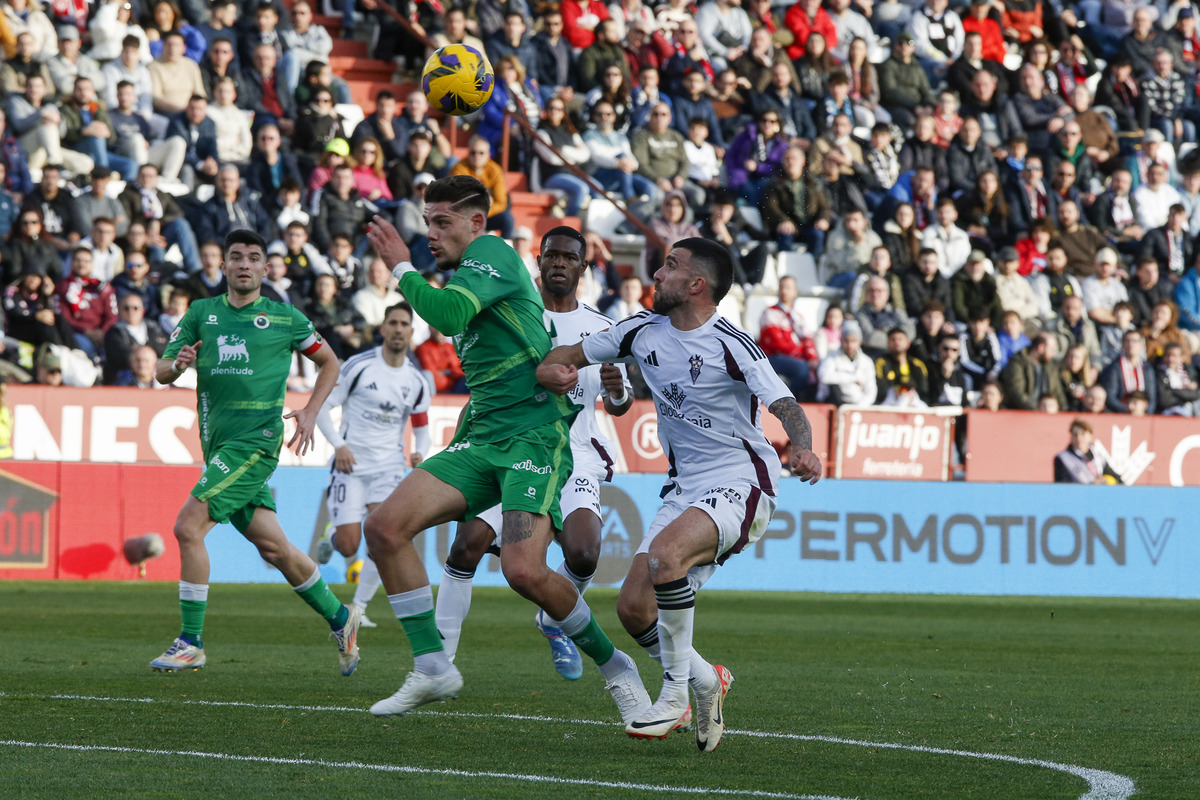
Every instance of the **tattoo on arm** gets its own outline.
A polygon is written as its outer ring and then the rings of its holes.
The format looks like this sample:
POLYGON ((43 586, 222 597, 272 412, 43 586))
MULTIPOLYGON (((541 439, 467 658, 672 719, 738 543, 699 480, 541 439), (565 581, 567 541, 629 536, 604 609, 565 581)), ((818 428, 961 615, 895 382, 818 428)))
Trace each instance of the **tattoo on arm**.
POLYGON ((812 433, 810 424, 802 407, 792 398, 781 398, 773 403, 769 408, 770 412, 779 419, 788 435, 791 444, 808 450, 812 450, 812 433))
POLYGON ((535 524, 534 516, 528 511, 503 511, 502 545, 513 544, 526 540, 533 535, 535 524))

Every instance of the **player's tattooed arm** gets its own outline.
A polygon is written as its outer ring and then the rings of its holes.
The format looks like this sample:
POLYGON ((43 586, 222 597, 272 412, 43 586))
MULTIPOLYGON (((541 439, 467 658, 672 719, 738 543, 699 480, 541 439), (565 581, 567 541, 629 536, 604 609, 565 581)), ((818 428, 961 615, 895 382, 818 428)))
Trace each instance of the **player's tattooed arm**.
POLYGON ((820 479, 823 469, 821 461, 812 451, 812 435, 811 426, 803 409, 793 398, 785 397, 775 401, 769 408, 770 412, 780 420, 789 438, 791 445, 790 464, 793 474, 803 480, 815 483, 820 479))
POLYGON ((514 544, 530 538, 534 534, 535 522, 533 514, 526 511, 503 511, 503 517, 501 543, 502 547, 509 544, 514 544))
POLYGON ((583 352, 582 343, 556 347, 549 352, 537 368, 537 380, 542 386, 559 395, 565 394, 575 387, 578 381, 578 368, 588 365, 588 361, 583 352))

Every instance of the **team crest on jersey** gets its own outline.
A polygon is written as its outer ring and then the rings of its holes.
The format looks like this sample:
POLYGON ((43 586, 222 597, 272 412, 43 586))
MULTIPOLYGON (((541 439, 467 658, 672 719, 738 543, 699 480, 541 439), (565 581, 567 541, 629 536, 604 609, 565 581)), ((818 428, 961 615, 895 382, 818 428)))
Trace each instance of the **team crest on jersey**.
POLYGON ((180 333, 180 328, 177 326, 172 332, 170 336, 170 341, 177 339, 180 333))
POLYGON ((228 361, 234 361, 243 360, 249 363, 249 358, 245 340, 236 336, 219 336, 217 340, 219 357, 218 365, 228 361))
POLYGON ((669 388, 663 390, 663 396, 676 410, 680 409, 686 397, 685 393, 681 391, 676 383, 671 383, 669 388))
POLYGON ((690 357, 690 368, 689 372, 691 377, 692 383, 695 384, 700 374, 701 369, 703 365, 703 359, 698 353, 690 357))
POLYGON ((265 313, 259 313, 254 319, 253 323, 255 327, 261 330, 269 327, 270 323, 269 319, 265 313))

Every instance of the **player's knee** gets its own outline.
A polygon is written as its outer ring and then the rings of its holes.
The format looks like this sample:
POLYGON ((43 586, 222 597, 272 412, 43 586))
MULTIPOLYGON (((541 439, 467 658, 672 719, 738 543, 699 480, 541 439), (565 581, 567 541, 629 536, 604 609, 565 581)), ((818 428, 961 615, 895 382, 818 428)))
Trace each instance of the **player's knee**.
POLYGON ((595 573, 598 563, 600 546, 598 542, 590 541, 584 542, 571 542, 561 543, 565 561, 574 574, 583 578, 595 573))
POLYGON ((651 579, 654 584, 658 584, 677 579, 686 575, 687 569, 677 557, 669 550, 665 548, 659 548, 652 543, 648 557, 647 564, 651 579))
POLYGON ((392 552, 398 547, 394 536, 395 530, 383 517, 376 512, 371 512, 366 518, 363 525, 363 529, 367 544, 368 552, 374 557, 392 552))
POLYGON ((506 560, 502 558, 502 570, 506 580, 513 589, 523 596, 529 598, 538 595, 538 588, 544 580, 548 571, 544 564, 540 565, 524 561, 513 559, 506 560))
POLYGON ((177 541, 184 546, 203 541, 204 533, 199 527, 193 524, 188 520, 181 517, 176 520, 173 532, 177 541))

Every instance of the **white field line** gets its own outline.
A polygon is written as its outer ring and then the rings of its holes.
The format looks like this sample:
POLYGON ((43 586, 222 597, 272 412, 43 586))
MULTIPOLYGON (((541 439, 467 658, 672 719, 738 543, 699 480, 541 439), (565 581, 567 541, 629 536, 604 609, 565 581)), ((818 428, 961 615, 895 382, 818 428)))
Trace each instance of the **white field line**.
POLYGON ((554 776, 497 772, 480 772, 450 769, 425 768, 401 765, 369 764, 355 761, 341 762, 313 759, 252 756, 203 751, 158 749, 0 740, 0 747, 39 748, 83 752, 98 752, 198 758, 250 763, 292 766, 311 766, 344 769, 355 769, 381 772, 482 779, 503 779, 533 783, 625 790, 630 791, 694 795, 763 798, 771 800, 850 800, 826 795, 803 795, 753 790, 744 790, 563 778, 554 776))
MULTIPOLYGON (((1037 759, 897 743, 868 741, 825 736, 731 729, 725 731, 726 735, 800 741, 810 741, 870 748, 890 749, 984 760, 1045 768, 1079 777, 1088 783, 1088 791, 1077 800, 1125 800, 1136 792, 1135 784, 1130 778, 1106 771, 1037 759)), ((178 700, 169 699, 109 697, 105 696, 27 694, 0 692, 0 698, 142 703, 149 704, 161 703, 221 707, 236 707, 323 712, 367 713, 363 708, 336 706, 313 706, 282 704, 263 704, 235 701, 178 700)), ((616 726, 612 721, 573 719, 533 715, 437 711, 423 711, 414 713, 480 719, 498 719, 580 725, 616 726)))

